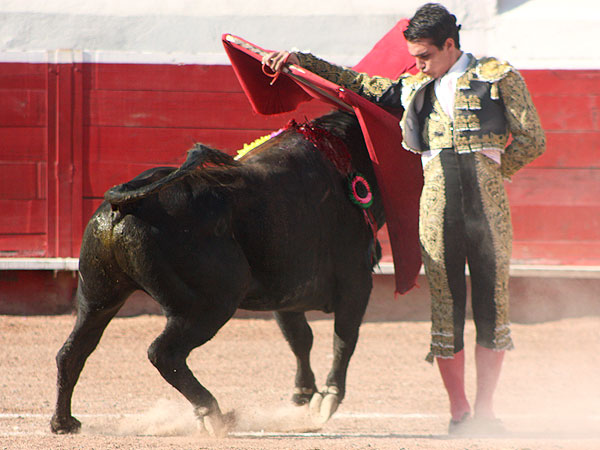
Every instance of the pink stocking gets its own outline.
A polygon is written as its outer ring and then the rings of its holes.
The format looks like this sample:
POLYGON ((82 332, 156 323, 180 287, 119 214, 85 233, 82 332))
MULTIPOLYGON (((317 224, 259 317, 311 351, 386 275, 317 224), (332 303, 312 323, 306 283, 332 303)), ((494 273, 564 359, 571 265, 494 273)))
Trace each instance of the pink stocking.
POLYGON ((446 358, 436 357, 437 362, 444 385, 448 393, 450 404, 450 409, 453 420, 460 421, 464 415, 470 413, 470 406, 466 397, 464 382, 465 362, 464 349, 454 354, 454 358, 446 358))
POLYGON ((499 379, 505 351, 497 351, 489 349, 477 344, 475 350, 475 357, 477 376, 477 391, 474 409, 476 417, 487 419, 495 418, 493 407, 493 396, 499 379))

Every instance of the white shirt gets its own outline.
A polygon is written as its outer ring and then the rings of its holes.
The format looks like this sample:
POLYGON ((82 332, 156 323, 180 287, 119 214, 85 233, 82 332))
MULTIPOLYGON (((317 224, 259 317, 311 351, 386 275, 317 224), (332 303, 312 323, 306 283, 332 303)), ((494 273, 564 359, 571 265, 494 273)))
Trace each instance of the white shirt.
MULTIPOLYGON (((455 96, 457 81, 466 71, 469 64, 469 58, 464 51, 454 64, 442 77, 438 78, 434 81, 434 86, 435 94, 445 113, 454 121, 454 110, 455 96)), ((426 151, 422 153, 422 163, 423 167, 442 151, 438 149, 426 151)), ((482 153, 489 157, 500 165, 501 157, 500 152, 496 149, 483 149, 482 153)))

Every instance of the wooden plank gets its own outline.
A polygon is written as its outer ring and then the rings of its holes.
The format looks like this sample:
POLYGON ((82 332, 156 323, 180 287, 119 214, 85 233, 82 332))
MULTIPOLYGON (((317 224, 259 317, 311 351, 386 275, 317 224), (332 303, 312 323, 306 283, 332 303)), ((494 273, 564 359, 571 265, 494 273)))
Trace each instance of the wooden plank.
POLYGON ((233 92, 243 92, 230 65, 182 65, 160 64, 108 64, 85 64, 83 67, 85 83, 83 89, 104 90, 163 91, 186 91, 233 92))
POLYGON ((506 187, 509 197, 512 206, 536 205, 565 206, 600 206, 600 170, 592 169, 545 169, 525 168, 514 175, 512 183, 506 183, 506 187))
POLYGON ((547 149, 545 153, 526 167, 563 168, 600 168, 600 132, 570 132, 547 132, 547 149))
POLYGON ((523 70, 520 71, 533 95, 556 95, 556 93, 567 93, 570 95, 580 95, 584 96, 593 95, 600 95, 600 70, 523 70))
POLYGON ((48 106, 48 111, 46 125, 47 137, 46 178, 46 215, 48 219, 46 223, 47 250, 47 256, 52 257, 57 257, 57 232, 59 225, 57 221, 58 199, 58 182, 55 170, 58 158, 58 144, 59 140, 58 127, 59 117, 57 117, 58 89, 58 69, 57 64, 47 64, 47 74, 46 103, 48 106))
POLYGON ((38 166, 34 163, 3 163, 0 167, 0 199, 10 199, 17 200, 36 199, 40 190, 38 183, 38 166))
POLYGON ((99 161, 148 162, 159 165, 179 165, 185 160, 186 152, 196 143, 201 143, 222 150, 232 155, 246 143, 250 143, 261 136, 269 134, 273 130, 229 130, 207 129, 171 128, 136 128, 114 127, 87 127, 85 131, 85 141, 84 145, 87 151, 86 161, 93 162, 99 161))
POLYGON ((41 127, 22 127, 16 128, 6 127, 0 127, 0 162, 45 161, 45 129, 41 127))
POLYGON ((558 130, 583 131, 600 131, 600 115, 596 113, 600 108, 600 96, 584 95, 579 96, 563 95, 553 95, 555 96, 546 95, 540 96, 533 94, 533 100, 540 116, 541 123, 545 130, 553 131, 558 130))
MULTIPOLYGON (((186 64, 181 65, 163 64, 124 64, 102 63, 100 64, 87 64, 83 66, 85 82, 85 89, 120 90, 156 90, 232 92, 242 92, 230 65, 208 65, 186 64)), ((572 95, 600 95, 600 71, 594 70, 520 70, 529 88, 534 95, 547 94, 553 95, 559 92, 567 92, 572 95)), ((37 70, 43 70, 40 65, 30 65, 37 66, 37 70)), ((29 69, 36 71, 35 67, 29 69)))
POLYGON ((23 201, 15 200, 0 199, 0 207, 3 213, 0 217, 0 234, 39 234, 44 232, 46 220, 45 213, 45 202, 41 200, 27 200, 23 201))
MULTIPOLYGON (((83 216, 83 173, 82 169, 84 152, 83 143, 83 100, 84 94, 82 69, 84 64, 78 63, 73 65, 73 69, 72 74, 73 78, 72 121, 71 131, 72 135, 71 150, 71 158, 70 165, 67 170, 71 167, 72 181, 70 188, 71 201, 70 210, 71 233, 70 238, 68 256, 78 256, 80 244, 82 237, 83 225, 84 221, 83 216)), ((64 215, 61 220, 68 219, 64 215)))
POLYGON ((42 256, 47 256, 46 247, 47 245, 46 234, 16 234, 8 235, 0 234, 0 257, 13 256, 31 257, 42 256))
POLYGON ((45 93, 40 90, 6 90, 0 90, 0 123, 4 127, 39 127, 45 125, 46 110, 45 93))
POLYGON ((512 262, 515 264, 535 264, 564 265, 585 265, 596 266, 600 265, 600 242, 596 241, 579 242, 567 241, 515 241, 513 245, 512 262))
POLYGON ((600 200, 598 206, 540 205, 532 205, 512 207, 512 219, 514 230, 514 240, 543 241, 600 241, 600 200))
MULTIPOLYGON (((181 65, 163 64, 124 64, 102 63, 100 64, 84 64, 85 89, 122 90, 176 90, 226 92, 241 92, 241 88, 230 65, 207 65, 185 64, 181 65)), ((543 94, 555 94, 559 92, 568 92, 573 95, 600 95, 600 71, 594 70, 520 70, 531 92, 536 95, 543 94)), ((38 65, 31 66, 39 66, 37 70, 44 70, 38 65)), ((29 70, 36 71, 35 67, 29 70)))
MULTIPOLYGON (((77 91, 81 95, 75 84, 75 64, 57 64, 54 68, 56 72, 56 77, 49 89, 55 89, 53 97, 54 103, 49 101, 49 110, 56 115, 55 121, 53 157, 48 159, 51 169, 48 174, 48 178, 52 179, 48 192, 51 188, 54 192, 49 197, 49 204, 52 203, 52 207, 49 211, 48 222, 54 222, 53 234, 49 234, 49 252, 56 257, 67 257, 72 256, 73 227, 73 213, 78 213, 72 209, 78 203, 73 200, 73 188, 76 182, 73 167, 82 151, 74 145, 75 134, 80 130, 75 130, 75 125, 81 123, 81 118, 75 116, 77 111, 81 114, 80 99, 75 98, 77 91)), ((79 232, 80 225, 78 222, 77 227, 79 232)), ((81 191, 76 194, 81 196, 81 191)))
POLYGON ((83 125, 108 126, 141 127, 200 128, 207 129, 268 129, 275 130, 286 124, 290 117, 297 117, 301 120, 319 115, 332 109, 319 102, 309 102, 293 113, 271 116, 261 116, 253 112, 246 97, 240 93, 180 92, 112 91, 91 91, 88 105, 89 115, 83 125))
POLYGON ((43 233, 45 230, 46 219, 45 214, 45 202, 42 200, 13 200, 2 197, 0 200, 0 209, 2 213, 0 216, 0 234, 24 234, 43 233))
POLYGON ((46 64, 24 63, 12 63, 2 62, 0 65, 0 89, 36 90, 44 90, 46 83, 46 64))

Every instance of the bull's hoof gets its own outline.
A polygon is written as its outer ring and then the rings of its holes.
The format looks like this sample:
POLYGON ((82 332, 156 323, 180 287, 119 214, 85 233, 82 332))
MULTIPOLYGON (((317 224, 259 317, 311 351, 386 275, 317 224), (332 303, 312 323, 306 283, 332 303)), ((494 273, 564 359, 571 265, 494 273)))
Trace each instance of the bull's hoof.
POLYGON ((309 407, 311 420, 317 425, 321 426, 327 422, 337 409, 340 403, 339 389, 334 386, 329 386, 325 392, 322 393, 316 392, 311 399, 309 407))
POLYGON ((213 437, 222 438, 227 436, 229 431, 234 427, 236 420, 235 414, 233 411, 223 414, 219 411, 209 413, 205 413, 201 410, 196 410, 196 414, 200 422, 200 426, 204 428, 209 435, 213 437))
POLYGON ((310 402, 313 395, 316 391, 316 388, 296 387, 293 394, 291 399, 293 404, 297 406, 304 406, 310 402))
POLYGON ((60 418, 56 416, 53 416, 50 423, 51 431, 56 434, 74 434, 79 432, 81 428, 81 422, 75 418, 71 416, 64 418, 60 418))

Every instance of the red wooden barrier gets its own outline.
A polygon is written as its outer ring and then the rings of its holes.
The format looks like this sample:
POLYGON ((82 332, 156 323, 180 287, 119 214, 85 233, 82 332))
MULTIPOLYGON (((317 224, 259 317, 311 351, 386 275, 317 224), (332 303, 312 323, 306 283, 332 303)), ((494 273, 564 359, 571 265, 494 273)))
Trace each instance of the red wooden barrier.
POLYGON ((47 114, 46 97, 47 66, 43 64, 5 64, 0 65, 0 207, 2 211, 0 218, 0 254, 12 256, 47 256, 47 195, 46 176, 47 172, 46 135, 47 114))
MULTIPOLYGON (((77 257, 83 229, 107 188, 132 178, 141 171, 156 165, 179 165, 194 142, 201 142, 232 152, 258 137, 281 127, 293 116, 302 121, 328 111, 328 106, 312 102, 293 114, 265 117, 253 114, 229 66, 113 64, 20 64, 0 63, 0 209, 0 256, 77 257)), ((600 75, 600 71, 535 71, 522 71, 528 83, 548 137, 548 152, 515 176, 508 189, 512 207, 515 238, 513 257, 516 263, 600 265, 600 75)), ((386 235, 381 233, 385 261, 391 261, 386 235)))

